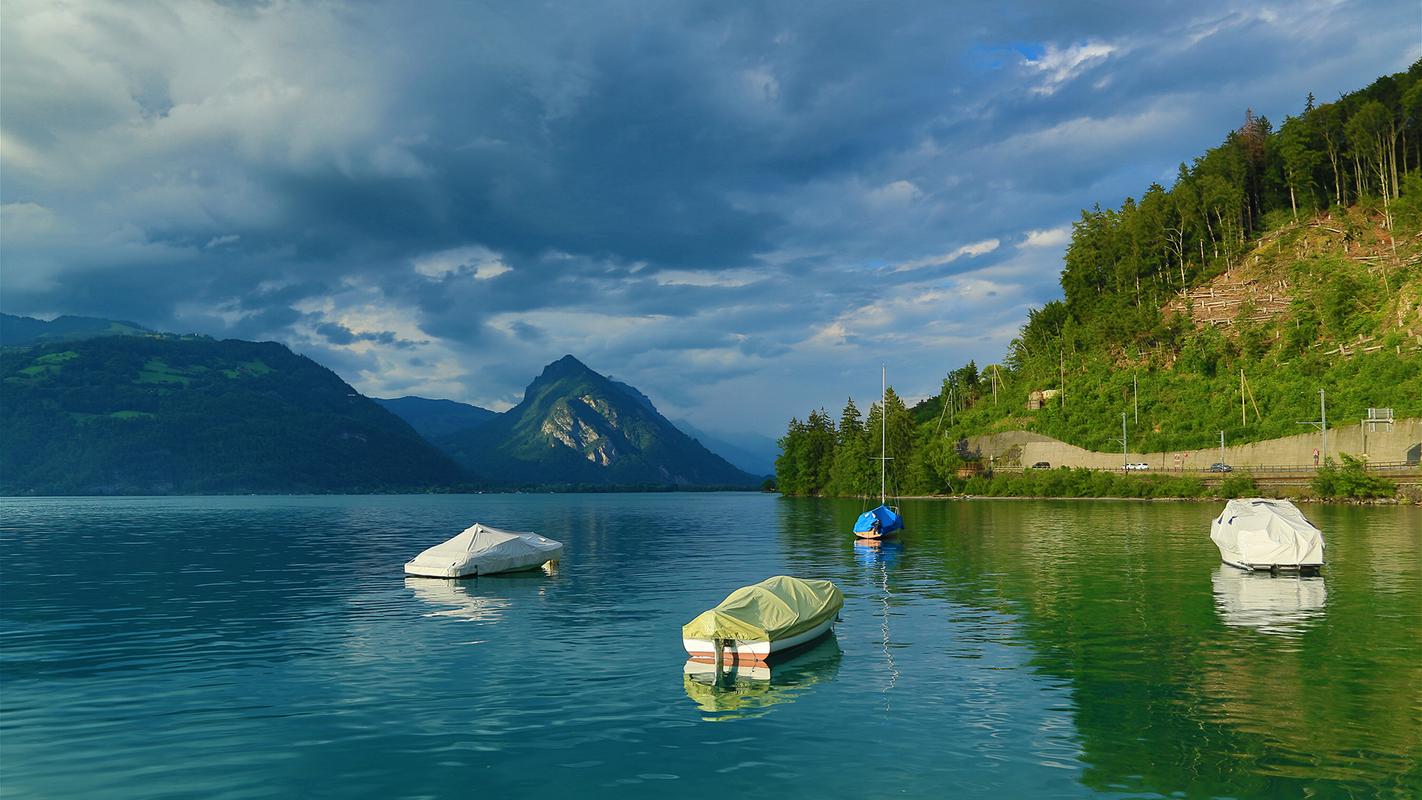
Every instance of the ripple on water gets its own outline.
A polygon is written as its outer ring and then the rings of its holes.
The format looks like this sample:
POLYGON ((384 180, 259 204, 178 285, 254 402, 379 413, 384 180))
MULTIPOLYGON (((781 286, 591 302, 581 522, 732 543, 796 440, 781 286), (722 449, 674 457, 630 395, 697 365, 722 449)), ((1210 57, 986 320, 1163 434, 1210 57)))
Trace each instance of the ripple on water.
POLYGON ((1422 710, 1422 520, 1417 509, 1318 509, 1329 543, 1329 566, 1317 580, 1248 575, 1221 567, 1207 536, 1213 505, 1181 503, 905 502, 910 527, 897 548, 855 548, 846 533, 859 504, 730 494, 3 500, 0 561, 6 566, 0 632, 4 792, 17 796, 282 797, 302 795, 463 796, 474 786, 499 794, 663 797, 667 791, 852 795, 996 794, 1006 796, 1185 793, 1214 795, 1415 793, 1422 710), (847 595, 832 654, 792 660, 765 681, 702 687, 684 673, 679 626, 735 588, 779 572, 833 579, 847 595), (558 572, 452 582, 404 578, 398 566, 412 554, 478 518, 565 539, 568 551, 558 572), (106 568, 40 575, 11 565, 46 562, 58 541, 106 568), (892 752, 865 766, 862 752, 892 752))

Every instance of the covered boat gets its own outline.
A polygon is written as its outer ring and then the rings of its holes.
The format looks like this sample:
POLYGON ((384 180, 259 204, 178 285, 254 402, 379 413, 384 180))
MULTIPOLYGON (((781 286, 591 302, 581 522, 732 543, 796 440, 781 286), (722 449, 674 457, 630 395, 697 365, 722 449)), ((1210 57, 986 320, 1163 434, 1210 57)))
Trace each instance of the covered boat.
POLYGON ((881 539, 892 535, 903 528, 903 519, 898 509, 887 504, 886 464, 889 459, 886 448, 887 436, 887 391, 886 368, 881 368, 881 402, 880 406, 881 428, 881 455, 879 459, 881 467, 881 505, 864 513, 859 516, 853 529, 854 535, 861 539, 881 539))
POLYGON ((843 604, 843 594, 833 583, 823 580, 805 580, 787 576, 775 576, 753 585, 737 589, 718 605, 698 616, 683 627, 683 645, 692 658, 716 662, 728 657, 734 662, 765 662, 770 656, 810 642, 827 633, 843 604))
POLYGON ((535 569, 550 561, 555 562, 560 558, 563 547, 561 543, 530 532, 507 531, 476 523, 449 540, 426 550, 404 565, 405 573, 409 575, 443 578, 460 578, 535 569))
POLYGON ((1315 569, 1323 565, 1325 545, 1322 532, 1305 518, 1296 506, 1289 501, 1253 498, 1229 500, 1223 512, 1212 522, 1211 538, 1217 546, 1225 563, 1244 569, 1315 569))
POLYGON ((858 517, 854 527, 854 532, 857 537, 868 539, 882 538, 891 535, 904 527, 902 518, 896 509, 886 504, 865 512, 858 517))

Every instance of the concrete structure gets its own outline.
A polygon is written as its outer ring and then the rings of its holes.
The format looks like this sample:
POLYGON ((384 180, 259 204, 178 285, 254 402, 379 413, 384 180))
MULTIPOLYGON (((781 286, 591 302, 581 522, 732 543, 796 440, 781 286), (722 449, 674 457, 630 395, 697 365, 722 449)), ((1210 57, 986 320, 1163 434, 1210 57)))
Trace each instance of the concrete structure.
POLYGON ((1056 389, 1047 389, 1043 390, 1035 390, 1030 392, 1027 407, 1027 409, 1033 411, 1038 410, 1045 406, 1048 402, 1059 395, 1060 390, 1056 389))
MULTIPOLYGON (((1010 431, 1001 433, 968 437, 968 451, 979 453, 984 460, 1002 467, 1028 467, 1039 462, 1047 462, 1054 468, 1059 466, 1120 469, 1124 456, 1119 452, 1096 452, 1073 446, 1044 435, 1025 431, 1010 431)), ((1422 418, 1396 420, 1389 430, 1368 431, 1366 425, 1357 421, 1327 430, 1327 455, 1337 461, 1340 453, 1367 458, 1371 462, 1409 462, 1416 465, 1422 454, 1422 418)), ((1224 460, 1234 468, 1301 466, 1313 466, 1313 450, 1322 448, 1322 436, 1316 429, 1310 433, 1227 447, 1224 460)), ((1128 453, 1126 461, 1148 463, 1152 471, 1203 470, 1220 459, 1219 447, 1163 453, 1128 453)))

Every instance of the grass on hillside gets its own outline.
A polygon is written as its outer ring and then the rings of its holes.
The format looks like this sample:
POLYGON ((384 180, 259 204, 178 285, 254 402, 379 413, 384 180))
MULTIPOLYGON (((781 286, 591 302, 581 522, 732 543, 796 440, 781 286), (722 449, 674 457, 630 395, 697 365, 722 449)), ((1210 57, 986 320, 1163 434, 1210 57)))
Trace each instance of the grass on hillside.
MULTIPOLYGON (((1222 429, 1229 444, 1250 442, 1309 432, 1299 421, 1319 419, 1319 389, 1325 390, 1329 420, 1334 424, 1357 423, 1370 407, 1392 407, 1398 417, 1422 416, 1422 314, 1422 234, 1398 229, 1396 258, 1374 212, 1366 205, 1279 228, 1243 257, 1231 277, 1250 281, 1285 280, 1293 297, 1286 310, 1268 321, 1196 326, 1180 315, 1164 323, 1177 327, 1177 348, 1140 349, 1109 343, 1086 352, 1062 354, 1066 392, 1035 412, 1025 408, 1032 389, 1062 389, 1061 372, 1048 376, 1003 371, 995 405, 988 379, 980 379, 967 408, 943 414, 942 398, 932 398, 914 410, 919 423, 958 436, 1018 429, 1039 432, 1095 451, 1120 449, 1121 413, 1125 412, 1131 450, 1153 452, 1211 447, 1222 429), (1245 377, 1245 417, 1241 419, 1241 369, 1245 377)), ((1239 316, 1248 317, 1254 310, 1245 305, 1239 316)))

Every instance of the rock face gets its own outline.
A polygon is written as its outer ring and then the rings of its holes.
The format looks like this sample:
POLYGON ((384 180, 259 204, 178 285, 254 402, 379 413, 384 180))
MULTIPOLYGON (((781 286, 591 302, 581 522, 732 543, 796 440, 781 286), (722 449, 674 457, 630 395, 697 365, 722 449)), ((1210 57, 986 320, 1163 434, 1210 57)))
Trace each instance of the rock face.
POLYGON ((757 479, 726 462, 668 422, 644 395, 632 388, 606 378, 569 355, 548 365, 526 390, 523 402, 475 429, 451 434, 435 441, 459 463, 479 475, 506 481, 513 484, 623 486, 706 486, 753 487, 757 479))

